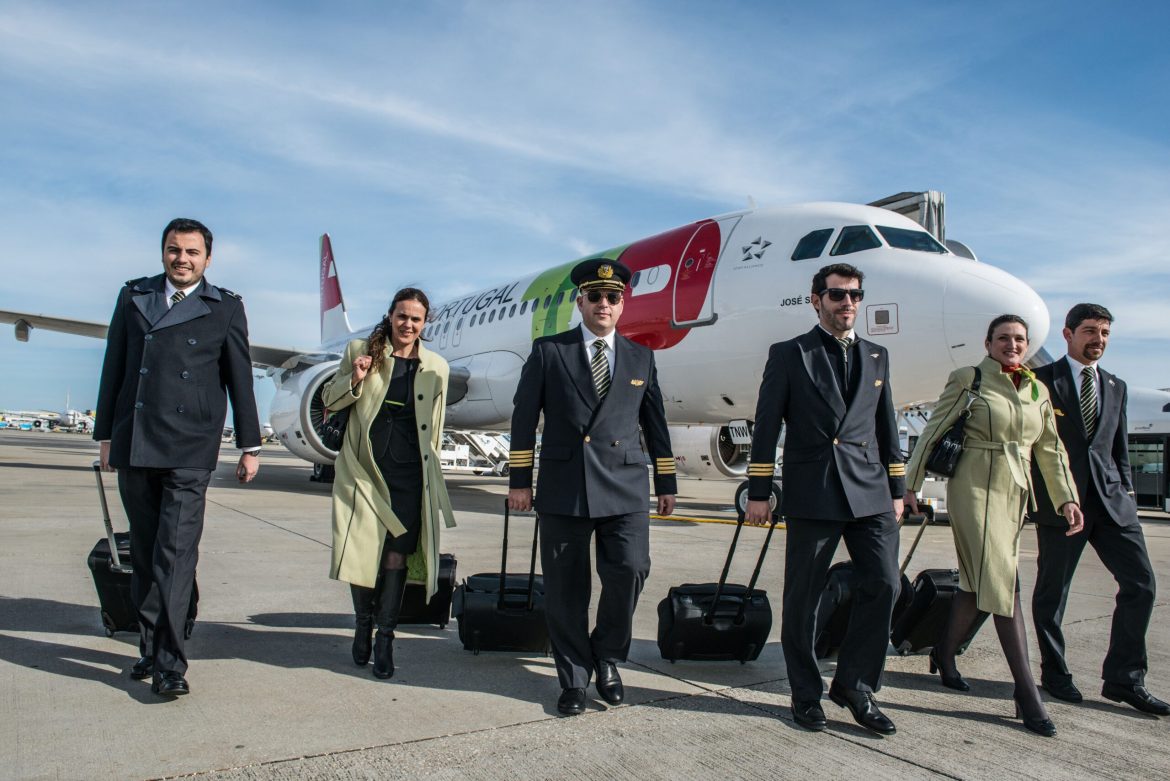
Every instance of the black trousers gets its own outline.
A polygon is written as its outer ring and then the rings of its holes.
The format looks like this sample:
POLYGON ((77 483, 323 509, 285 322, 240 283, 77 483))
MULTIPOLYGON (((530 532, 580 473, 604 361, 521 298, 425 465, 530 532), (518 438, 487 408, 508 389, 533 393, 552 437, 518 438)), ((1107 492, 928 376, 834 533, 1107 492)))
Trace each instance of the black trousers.
POLYGON ((588 686, 594 667, 594 660, 625 662, 631 644, 633 615, 644 583, 650 568, 648 511, 597 518, 540 514, 541 555, 547 622, 561 688, 584 688, 588 686), (597 571, 601 584, 595 628, 590 632, 589 619, 592 579, 590 556, 590 537, 595 537, 597 571))
POLYGON ((835 680, 847 690, 878 692, 889 642, 891 616, 900 583, 898 564, 899 533, 891 502, 890 512, 849 521, 787 519, 781 638, 793 701, 816 701, 823 694, 823 683, 814 650, 816 612, 829 568, 840 540, 844 540, 854 566, 855 580, 852 606, 848 627, 839 652, 835 680))
POLYGON ((1081 533, 1067 537, 1063 528, 1037 524, 1038 572, 1032 603, 1032 612, 1042 658, 1042 679, 1060 682, 1072 679, 1065 658, 1065 640, 1061 626, 1074 573, 1086 544, 1092 545, 1103 564, 1118 583, 1109 647, 1102 668, 1102 680, 1127 686, 1144 684, 1148 663, 1145 639, 1153 608, 1156 590, 1154 574, 1140 524, 1122 526, 1116 523, 1102 505, 1094 490, 1090 489, 1084 499, 1085 528, 1081 533))
POLYGON ((131 590, 140 625, 140 654, 154 657, 156 672, 169 671, 186 673, 188 663, 184 648, 184 633, 198 558, 198 548, 203 528, 206 490, 212 471, 204 469, 166 469, 118 468, 119 491, 130 525, 132 567, 131 590))

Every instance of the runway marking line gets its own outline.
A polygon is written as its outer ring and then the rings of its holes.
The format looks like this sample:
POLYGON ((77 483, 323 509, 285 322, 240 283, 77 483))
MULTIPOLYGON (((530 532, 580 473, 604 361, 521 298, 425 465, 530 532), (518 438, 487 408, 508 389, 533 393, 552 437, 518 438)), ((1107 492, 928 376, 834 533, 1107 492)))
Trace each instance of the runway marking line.
MULTIPOLYGON (((675 515, 667 516, 663 516, 656 514, 650 514, 650 519, 669 521, 722 524, 729 525, 737 525, 738 521, 733 519, 713 518, 709 518, 675 515)), ((785 522, 780 522, 776 524, 776 529, 786 529, 785 522)), ((745 524, 745 526, 754 526, 754 524, 745 524)), ((761 525, 757 528, 767 528, 761 525)))

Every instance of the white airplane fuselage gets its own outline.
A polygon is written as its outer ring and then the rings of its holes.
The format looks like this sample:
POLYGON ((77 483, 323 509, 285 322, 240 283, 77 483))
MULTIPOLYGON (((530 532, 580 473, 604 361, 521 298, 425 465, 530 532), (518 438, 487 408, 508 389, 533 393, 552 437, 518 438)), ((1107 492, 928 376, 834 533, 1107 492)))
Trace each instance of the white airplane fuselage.
MULTIPOLYGON (((618 259, 635 273, 617 331, 654 349, 667 416, 672 424, 722 425, 736 419, 752 419, 769 345, 807 331, 816 324, 809 285, 816 271, 829 263, 848 262, 863 270, 865 297, 858 307, 856 334, 888 348, 896 405, 934 401, 952 370, 983 358, 986 326, 993 317, 1010 311, 1029 322, 1033 352, 1042 345, 1048 333, 1048 309, 1029 285, 997 268, 950 253, 910 219, 885 209, 845 203, 815 203, 735 213, 705 220, 593 256, 618 259), (793 261, 794 249, 815 231, 825 231, 822 251, 793 261), (870 248, 835 255, 846 232, 863 235, 870 248), (890 245, 882 230, 898 235, 928 249, 900 249, 890 245)), ((508 430, 519 374, 535 337, 577 327, 580 320, 569 275, 577 260, 442 304, 433 304, 425 337, 453 368, 447 424, 455 428, 508 430)), ((335 371, 332 365, 311 367, 312 382, 278 376, 271 422, 283 441, 302 456, 320 462, 333 454, 298 446, 313 435, 297 430, 297 416, 304 425, 309 398, 335 371)), ((321 351, 339 356, 349 338, 365 338, 373 326, 338 334, 321 351)), ((322 320, 337 322, 336 311, 324 311, 322 320)))

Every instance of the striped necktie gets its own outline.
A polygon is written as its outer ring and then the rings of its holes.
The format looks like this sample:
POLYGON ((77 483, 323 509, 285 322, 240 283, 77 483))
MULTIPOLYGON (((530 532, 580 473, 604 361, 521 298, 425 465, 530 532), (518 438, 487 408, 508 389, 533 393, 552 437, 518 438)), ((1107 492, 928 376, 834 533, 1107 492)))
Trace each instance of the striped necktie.
POLYGON ((1080 405, 1087 439, 1092 440, 1097 420, 1097 397, 1095 385, 1095 376, 1092 367, 1084 367, 1081 372, 1082 376, 1080 390, 1080 405))
POLYGON ((591 370, 594 384, 600 399, 604 399, 610 388, 611 381, 609 371, 609 364, 606 354, 606 340, 598 338, 593 344, 595 352, 591 362, 591 370))
POLYGON ((170 298, 171 305, 176 304, 182 300, 186 297, 186 293, 182 291, 177 290, 170 298))

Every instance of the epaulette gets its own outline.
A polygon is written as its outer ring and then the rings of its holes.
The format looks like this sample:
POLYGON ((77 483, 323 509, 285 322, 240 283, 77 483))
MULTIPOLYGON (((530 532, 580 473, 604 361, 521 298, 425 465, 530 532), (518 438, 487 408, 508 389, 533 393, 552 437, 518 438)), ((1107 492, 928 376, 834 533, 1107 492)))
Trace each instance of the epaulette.
POLYGON ((221 293, 225 294, 234 298, 238 300, 242 301, 242 296, 234 291, 224 288, 218 287, 221 293))
POLYGON ((130 287, 135 287, 139 283, 145 281, 150 277, 145 276, 143 277, 136 278, 126 281, 125 286, 130 287))

